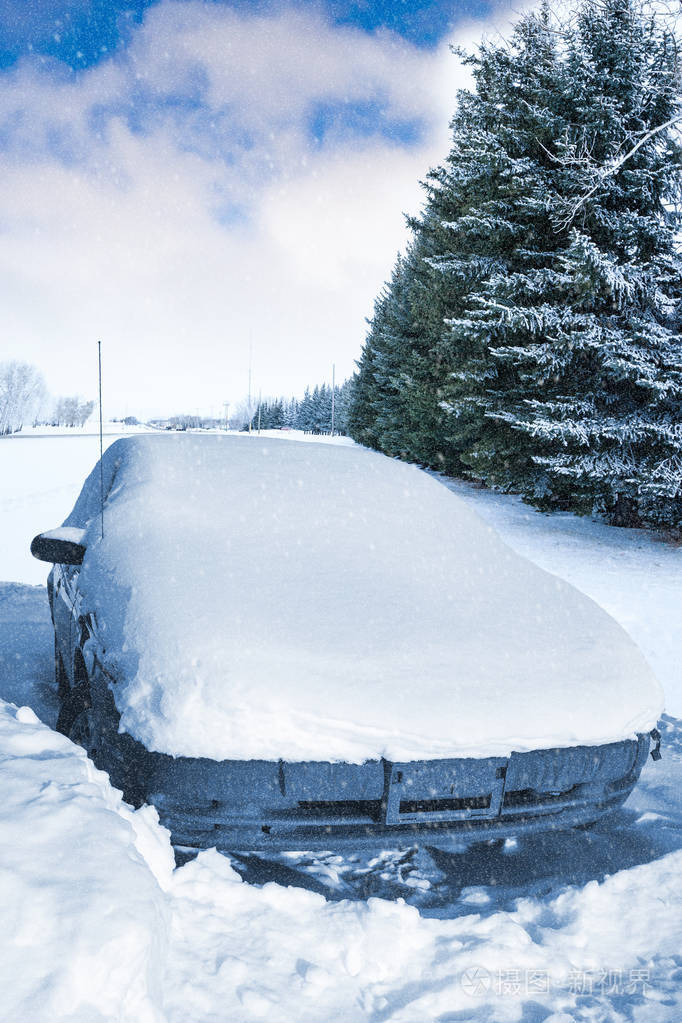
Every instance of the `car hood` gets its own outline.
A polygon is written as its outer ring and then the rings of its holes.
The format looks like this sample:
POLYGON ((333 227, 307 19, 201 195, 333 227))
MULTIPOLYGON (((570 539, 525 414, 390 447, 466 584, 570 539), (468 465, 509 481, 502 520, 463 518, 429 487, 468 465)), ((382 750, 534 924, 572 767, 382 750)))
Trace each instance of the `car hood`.
POLYGON ((122 728, 153 750, 178 755, 233 759, 342 760, 357 763, 382 756, 395 761, 463 756, 508 755, 512 750, 600 744, 652 729, 663 707, 662 691, 634 643, 611 617, 578 590, 515 553, 457 497, 418 468, 357 448, 252 437, 186 436, 131 437, 113 444, 103 456, 106 497, 104 538, 99 533, 99 467, 93 471, 66 525, 87 526, 87 551, 79 579, 83 610, 95 612, 105 663, 118 680, 113 688, 122 728))

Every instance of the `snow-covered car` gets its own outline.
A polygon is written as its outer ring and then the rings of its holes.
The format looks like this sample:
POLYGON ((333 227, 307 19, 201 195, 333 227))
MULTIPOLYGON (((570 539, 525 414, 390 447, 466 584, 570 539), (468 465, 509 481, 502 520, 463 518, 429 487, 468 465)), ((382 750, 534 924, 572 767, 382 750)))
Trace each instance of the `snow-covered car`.
POLYGON ((60 729, 82 744, 132 802, 153 802, 178 846, 245 850, 428 845, 448 848, 540 830, 586 824, 625 802, 650 752, 659 758, 656 724, 663 707, 662 691, 635 645, 613 619, 579 591, 515 553, 451 491, 419 469, 364 449, 242 436, 140 435, 115 442, 92 472, 64 526, 33 539, 33 555, 54 564, 47 583, 55 637, 60 729))

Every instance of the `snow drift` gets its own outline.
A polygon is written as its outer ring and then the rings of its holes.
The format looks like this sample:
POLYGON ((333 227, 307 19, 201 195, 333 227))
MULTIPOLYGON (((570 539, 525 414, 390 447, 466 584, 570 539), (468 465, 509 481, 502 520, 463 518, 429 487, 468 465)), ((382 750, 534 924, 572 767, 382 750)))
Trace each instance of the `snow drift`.
POLYGON ((577 886, 541 881, 505 910, 500 901, 500 885, 466 887, 453 894, 452 919, 430 919, 401 899, 328 902, 319 894, 271 883, 259 887, 242 882, 228 860, 211 849, 173 872, 169 840, 150 807, 133 813, 77 746, 40 724, 29 707, 18 709, 0 701, 0 783, 2 787, 0 872, 3 924, 0 934, 0 1004, 3 1019, 79 1023, 176 1023, 228 1019, 237 1023, 316 1023, 320 1021, 410 1023, 453 1018, 514 1023, 530 1017, 565 1021, 680 1020, 679 969, 682 852, 678 850, 603 880, 577 886), (474 989, 472 975, 483 984, 474 989))
POLYGON ((168 838, 151 806, 135 812, 121 802, 121 794, 109 786, 107 775, 95 768, 82 749, 39 722, 32 709, 0 702, 0 833, 0 902, 2 909, 0 972, 0 1013, 5 1020, 129 1021, 133 1023, 161 1023, 164 1017, 160 1009, 171 910, 161 886, 171 884, 173 860, 168 838))
POLYGON ((384 756, 392 760, 499 755, 532 749, 616 741, 653 728, 662 709, 662 690, 627 634, 588 597, 513 552, 463 502, 417 468, 362 449, 234 437, 138 436, 117 441, 104 453, 105 537, 99 537, 99 468, 94 469, 65 525, 85 528, 88 547, 81 572, 82 610, 95 613, 108 667, 120 680, 113 690, 123 728, 153 750, 179 755, 240 759, 345 760, 357 763, 384 756))

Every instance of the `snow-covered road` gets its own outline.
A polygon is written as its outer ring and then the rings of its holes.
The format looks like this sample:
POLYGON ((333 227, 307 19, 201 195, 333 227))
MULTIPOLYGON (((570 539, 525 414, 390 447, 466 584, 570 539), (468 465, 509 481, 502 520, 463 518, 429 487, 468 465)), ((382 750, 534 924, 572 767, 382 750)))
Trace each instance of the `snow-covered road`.
MULTIPOLYGON (((648 764, 639 785, 619 816, 594 828, 527 840, 516 848, 488 849, 458 856, 417 851, 405 858, 388 852, 374 861, 327 856, 285 856, 267 864, 254 857, 232 861, 211 851, 173 871, 169 841, 150 808, 132 813, 79 749, 51 729, 56 715, 52 679, 52 638, 46 599, 25 549, 33 533, 62 521, 97 450, 84 454, 85 438, 0 442, 2 536, 0 583, 0 850, 0 1020, 245 1021, 451 1023, 455 1020, 676 1022, 682 1018, 682 721, 665 718, 664 760, 648 764)), ((643 648, 666 688, 669 709, 682 718, 682 646, 677 623, 682 602, 682 551, 643 534, 608 529, 570 516, 540 516, 516 500, 450 483, 519 550, 586 591, 616 616, 643 648)))

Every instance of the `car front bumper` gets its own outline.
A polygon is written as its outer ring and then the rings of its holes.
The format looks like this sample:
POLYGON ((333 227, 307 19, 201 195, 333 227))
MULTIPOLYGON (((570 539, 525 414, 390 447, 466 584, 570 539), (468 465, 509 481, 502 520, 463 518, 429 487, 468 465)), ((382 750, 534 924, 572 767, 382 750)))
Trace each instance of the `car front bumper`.
POLYGON ((621 805, 633 789, 651 748, 648 733, 635 739, 600 746, 539 750, 503 758, 455 759, 398 764, 378 760, 359 765, 310 762, 302 764, 262 761, 217 761, 147 755, 146 799, 155 805, 176 846, 192 849, 218 848, 225 851, 405 848, 418 843, 453 850, 481 842, 587 824, 621 805))

